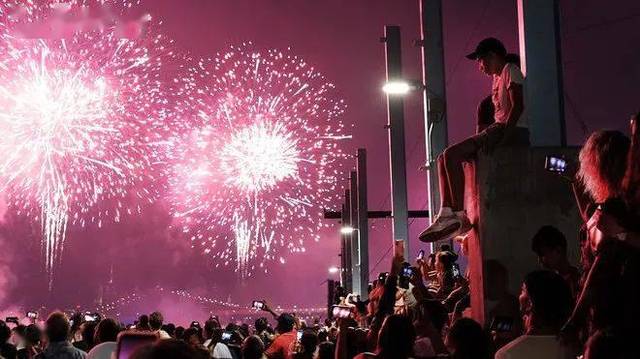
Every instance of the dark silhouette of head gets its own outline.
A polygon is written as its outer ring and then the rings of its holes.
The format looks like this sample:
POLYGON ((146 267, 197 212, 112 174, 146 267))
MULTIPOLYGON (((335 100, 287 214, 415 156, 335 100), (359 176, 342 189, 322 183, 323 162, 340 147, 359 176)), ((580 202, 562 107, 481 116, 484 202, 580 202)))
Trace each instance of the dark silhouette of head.
POLYGON ((446 339, 446 342, 453 359, 479 359, 488 358, 490 355, 489 337, 478 323, 469 318, 461 318, 454 323, 450 329, 446 339))
POLYGON ((9 339, 11 336, 11 331, 7 324, 3 321, 0 320, 0 343, 6 343, 9 339))
POLYGON ((264 344, 259 336, 254 335, 246 338, 242 345, 242 357, 245 359, 262 359, 265 348, 264 344))
POLYGON ((377 351, 380 356, 384 358, 399 358, 397 359, 407 358, 411 355, 415 338, 415 331, 413 326, 409 317, 395 314, 386 318, 383 323, 378 336, 378 344, 377 351))
POLYGON ((286 333, 292 331, 295 325, 295 317, 292 315, 288 313, 283 313, 278 316, 277 322, 278 322, 276 330, 280 333, 286 333))
POLYGON ((117 322, 113 319, 109 318, 105 318, 99 323, 95 331, 94 340, 95 344, 98 344, 106 342, 113 342, 117 341, 117 336, 120 331, 120 327, 117 322))
POLYGON ((70 329, 70 325, 69 321, 64 313, 57 311, 50 314, 46 321, 46 327, 45 331, 48 338, 50 342, 60 342, 68 340, 69 333, 70 329))
POLYGON ((537 255, 540 263, 544 268, 552 270, 557 270, 562 263, 566 261, 567 242, 563 233, 555 227, 550 225, 545 225, 539 229, 532 239, 532 249, 537 255))
POLYGON ((149 325, 152 331, 160 330, 162 326, 164 320, 163 315, 159 312, 157 311, 152 313, 149 317, 149 325))
POLYGON ((42 332, 38 326, 34 324, 29 324, 25 329, 25 342, 27 346, 33 346, 37 345, 41 342, 42 336, 42 332))

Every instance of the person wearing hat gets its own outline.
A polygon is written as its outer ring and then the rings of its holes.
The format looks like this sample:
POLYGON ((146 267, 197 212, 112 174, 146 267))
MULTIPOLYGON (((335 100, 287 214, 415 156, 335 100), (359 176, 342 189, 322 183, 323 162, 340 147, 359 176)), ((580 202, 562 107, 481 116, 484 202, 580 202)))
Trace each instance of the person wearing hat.
POLYGON ((476 60, 480 71, 492 78, 492 91, 491 100, 493 104, 495 121, 481 132, 447 148, 437 159, 440 195, 441 199, 440 211, 434 222, 418 236, 422 242, 432 242, 451 239, 466 233, 473 228, 464 209, 464 181, 463 162, 471 160, 481 151, 489 152, 497 146, 520 145, 529 145, 529 139, 526 118, 523 114, 524 110, 523 90, 524 78, 517 65, 507 61, 507 52, 502 42, 494 38, 488 38, 481 41, 477 46, 474 52, 466 56, 469 60, 476 60))

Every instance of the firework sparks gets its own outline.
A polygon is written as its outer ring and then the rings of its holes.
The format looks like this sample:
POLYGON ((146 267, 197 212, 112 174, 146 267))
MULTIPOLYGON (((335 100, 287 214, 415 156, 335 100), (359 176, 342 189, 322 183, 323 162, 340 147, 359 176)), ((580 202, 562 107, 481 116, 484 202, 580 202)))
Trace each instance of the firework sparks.
MULTIPOLYGON (((43 248, 50 286, 54 267, 63 249, 67 225, 83 225, 92 222, 102 225, 103 220, 119 220, 122 214, 139 209, 141 201, 152 201, 158 193, 152 186, 155 173, 152 165, 162 160, 163 151, 160 145, 167 132, 165 102, 159 80, 161 60, 153 51, 164 52, 163 38, 131 39, 117 38, 114 27, 88 32, 74 32, 72 37, 61 39, 33 39, 17 38, 5 20, 0 61, 0 145, 0 188, 20 210, 40 217, 43 231, 43 248), (128 207, 133 198, 138 201, 136 208, 128 207)), ((42 15, 40 8, 30 7, 27 22, 42 15)))
POLYGON ((285 263, 285 252, 305 252, 304 240, 319 240, 322 208, 337 200, 336 184, 343 178, 342 165, 345 158, 338 141, 349 137, 341 120, 345 107, 344 101, 336 98, 335 89, 320 73, 289 51, 259 50, 252 44, 244 44, 209 60, 204 60, 190 70, 186 88, 198 121, 199 129, 193 132, 182 156, 184 160, 176 164, 172 184, 175 215, 193 242, 215 258, 220 266, 234 264, 241 275, 249 275, 258 268, 266 271, 266 262, 276 260, 285 263))

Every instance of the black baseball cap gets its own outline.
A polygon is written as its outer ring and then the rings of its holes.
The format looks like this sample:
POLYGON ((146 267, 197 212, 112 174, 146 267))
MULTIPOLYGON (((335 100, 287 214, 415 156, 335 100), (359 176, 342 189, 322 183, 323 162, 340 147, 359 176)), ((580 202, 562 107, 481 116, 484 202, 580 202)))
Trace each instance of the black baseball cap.
POLYGON ((480 41, 476 47, 475 51, 465 56, 471 60, 475 60, 482 56, 486 55, 490 52, 493 52, 497 54, 502 56, 506 56, 507 52, 503 43, 499 40, 495 38, 485 38, 484 40, 480 41))

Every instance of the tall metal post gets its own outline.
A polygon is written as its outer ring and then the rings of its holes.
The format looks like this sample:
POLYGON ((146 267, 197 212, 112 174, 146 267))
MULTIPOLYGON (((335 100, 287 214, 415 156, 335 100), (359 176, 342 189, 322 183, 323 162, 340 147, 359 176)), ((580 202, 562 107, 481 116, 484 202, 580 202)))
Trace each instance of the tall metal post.
POLYGON ((359 269, 360 295, 363 301, 368 299, 369 267, 368 232, 368 207, 367 190, 366 149, 360 147, 357 151, 357 186, 358 220, 358 237, 359 257, 357 263, 359 269))
MULTIPOLYGON (((340 235, 340 285, 346 288, 347 284, 347 272, 348 270, 346 254, 347 252, 346 248, 347 246, 346 235, 342 233, 340 235)), ((343 202, 341 209, 341 225, 344 225, 344 220, 345 206, 343 202)))
POLYGON ((431 223, 439 210, 440 202, 440 196, 438 182, 437 156, 443 152, 448 143, 448 137, 446 115, 446 91, 442 19, 442 0, 419 0, 421 33, 420 43, 421 47, 423 71, 422 75, 425 136, 426 146, 426 167, 428 171, 428 191, 429 213, 429 223, 431 223))
MULTIPOLYGON (((401 95, 387 94, 388 122, 390 154, 391 182, 393 226, 393 234, 394 240, 405 240, 405 258, 409 257, 408 215, 405 148, 404 129, 404 103, 401 95)), ((401 44, 400 27, 387 25, 384 29, 385 54, 386 62, 386 76, 387 82, 404 80, 402 76, 401 55, 401 44)))
MULTIPOLYGON (((352 267, 353 267, 351 259, 352 258, 351 251, 352 242, 351 238, 351 234, 344 233, 340 235, 343 237, 343 242, 345 247, 344 256, 345 268, 344 266, 345 274, 345 283, 343 284, 346 290, 350 292, 352 291, 352 267)), ((344 205, 342 213, 342 224, 344 227, 348 227, 352 226, 351 221, 351 197, 350 190, 345 190, 344 201, 344 205)))
POLYGON ((566 146, 566 133, 564 115, 564 100, 559 17, 559 0, 517 0, 521 65, 522 70, 526 77, 525 86, 525 112, 528 120, 532 146, 566 146))
POLYGON ((356 171, 350 171, 350 205, 351 209, 350 214, 350 219, 351 227, 355 229, 350 233, 351 242, 351 257, 352 293, 361 294, 359 265, 358 267, 360 254, 359 253, 359 238, 360 230, 359 232, 358 211, 359 211, 358 204, 358 180, 356 171))

